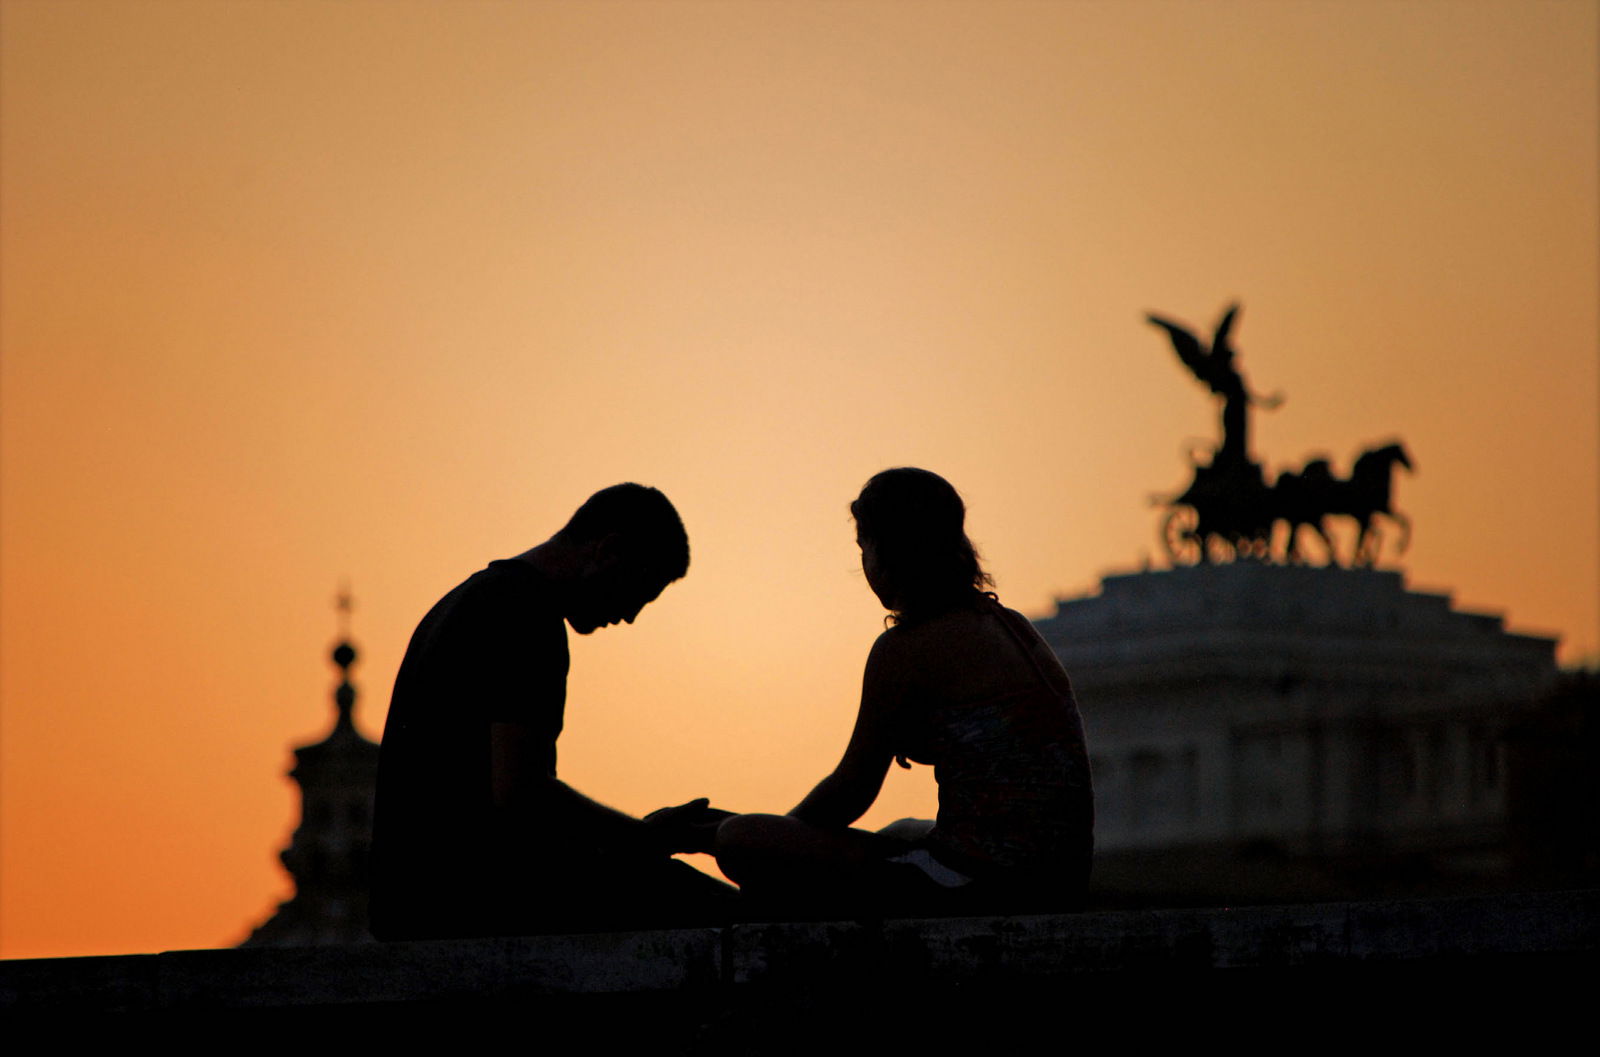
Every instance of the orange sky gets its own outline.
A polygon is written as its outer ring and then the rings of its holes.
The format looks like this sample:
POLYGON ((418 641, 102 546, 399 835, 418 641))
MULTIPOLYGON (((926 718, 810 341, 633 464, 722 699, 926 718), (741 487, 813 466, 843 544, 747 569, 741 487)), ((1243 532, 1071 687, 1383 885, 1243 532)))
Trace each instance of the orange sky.
MULTIPOLYGON (((10 957, 143 951, 235 943, 288 892, 274 858, 296 814, 286 748, 327 728, 337 583, 353 583, 362 724, 375 735, 408 632, 435 598, 482 564, 539 542, 594 488, 630 478, 662 487, 682 509, 695 564, 635 625, 576 639, 561 774, 581 789, 633 812, 703 794, 732 809, 786 809, 834 764, 849 731, 861 664, 883 616, 860 577, 846 506, 869 474, 892 464, 927 465, 958 485, 1005 601, 1032 614, 1158 554, 1149 494, 1182 487, 1189 440, 1215 441, 1216 409, 1141 314, 1154 309, 1208 328, 1229 298, 1245 301, 1236 341, 1253 387, 1288 399, 1255 421, 1254 450, 1272 471, 1325 450, 1343 473, 1361 445, 1401 435, 1420 471, 1397 482, 1397 503, 1417 524, 1407 580, 1563 639, 1563 660, 1595 659, 1600 588, 1598 5, 1589 2, 667 3, 0 2, 0 954, 10 957)), ((897 773, 868 821, 932 812, 931 778, 897 773)))

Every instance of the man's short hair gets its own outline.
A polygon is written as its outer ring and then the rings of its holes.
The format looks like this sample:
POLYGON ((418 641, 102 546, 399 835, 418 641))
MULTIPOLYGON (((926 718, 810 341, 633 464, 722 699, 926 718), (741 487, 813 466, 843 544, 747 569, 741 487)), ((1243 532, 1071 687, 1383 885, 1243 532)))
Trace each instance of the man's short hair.
POLYGON ((620 537, 621 551, 629 560, 636 561, 668 582, 684 577, 689 564, 689 547, 686 532, 677 511, 663 493, 654 488, 632 483, 623 483, 597 491, 577 510, 557 535, 568 543, 594 542, 613 535, 620 537))

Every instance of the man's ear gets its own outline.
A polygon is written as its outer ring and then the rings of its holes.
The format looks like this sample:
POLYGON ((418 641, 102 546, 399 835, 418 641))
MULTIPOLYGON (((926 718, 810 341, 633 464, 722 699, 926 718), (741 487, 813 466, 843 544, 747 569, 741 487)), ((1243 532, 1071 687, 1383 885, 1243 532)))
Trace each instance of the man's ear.
POLYGON ((623 553, 622 539, 620 533, 609 533, 588 543, 586 557, 591 571, 602 571, 609 570, 621 560, 623 553))

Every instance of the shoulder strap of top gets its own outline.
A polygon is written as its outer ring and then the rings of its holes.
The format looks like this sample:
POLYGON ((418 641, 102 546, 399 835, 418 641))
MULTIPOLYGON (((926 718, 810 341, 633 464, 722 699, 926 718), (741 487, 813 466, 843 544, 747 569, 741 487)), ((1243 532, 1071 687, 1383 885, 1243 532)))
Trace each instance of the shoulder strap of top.
POLYGON ((1020 615, 1000 604, 997 599, 992 599, 993 609, 1003 625, 1029 661, 1042 682, 1058 692, 1071 693, 1070 684, 1061 687, 1061 677, 1065 674, 1058 667, 1055 672, 1050 672, 1042 662, 1037 651, 1037 646, 1045 645, 1035 629, 1020 615))

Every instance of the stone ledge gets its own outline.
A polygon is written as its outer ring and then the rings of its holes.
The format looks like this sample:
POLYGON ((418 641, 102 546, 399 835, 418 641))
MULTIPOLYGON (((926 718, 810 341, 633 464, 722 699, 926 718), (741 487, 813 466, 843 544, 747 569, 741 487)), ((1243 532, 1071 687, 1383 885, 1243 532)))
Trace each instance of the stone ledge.
POLYGON ((1600 891, 1584 891, 1455 899, 1091 913, 1073 915, 748 925, 729 930, 724 958, 731 985, 767 984, 846 975, 952 982, 1129 973, 1187 973, 1245 969, 1310 969, 1433 960, 1459 961, 1517 956, 1594 956, 1600 947, 1600 891))
POLYGON ((595 1004, 578 996, 633 996, 633 1008, 656 1008, 666 1001, 695 1008, 701 1025, 756 995, 858 992, 881 995, 915 989, 923 994, 1012 988, 1036 993, 1067 982, 1298 975, 1390 969, 1457 972, 1493 965, 1593 970, 1600 950, 1600 889, 1451 899, 1004 917, 737 925, 730 928, 281 949, 175 951, 159 955, 0 961, 0 1008, 9 1014, 172 1013, 413 1005, 487 1008, 595 1004))

